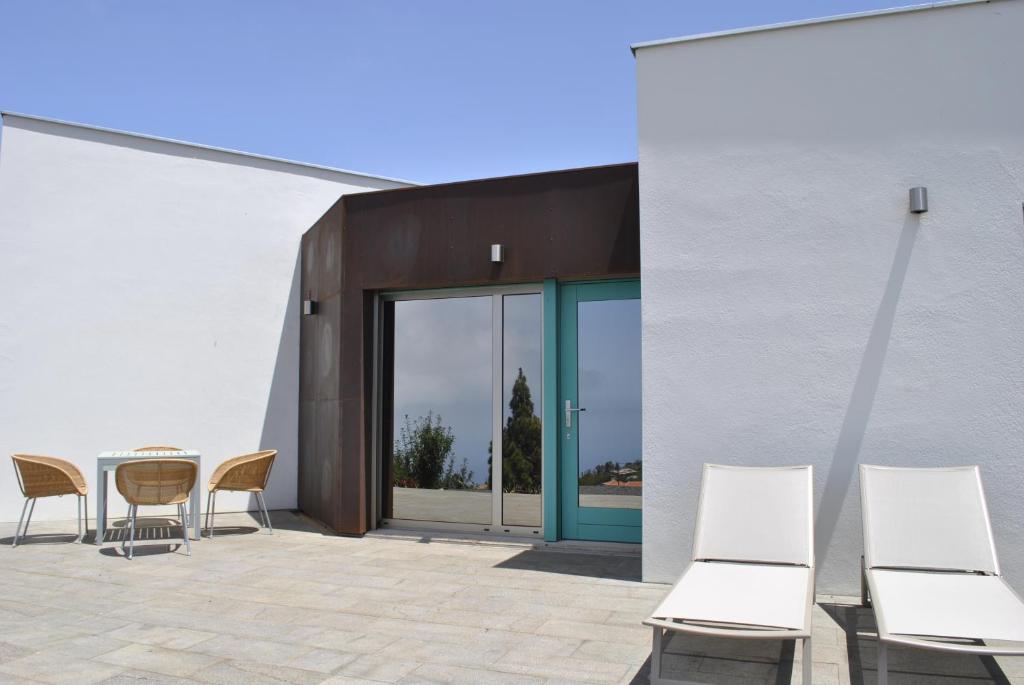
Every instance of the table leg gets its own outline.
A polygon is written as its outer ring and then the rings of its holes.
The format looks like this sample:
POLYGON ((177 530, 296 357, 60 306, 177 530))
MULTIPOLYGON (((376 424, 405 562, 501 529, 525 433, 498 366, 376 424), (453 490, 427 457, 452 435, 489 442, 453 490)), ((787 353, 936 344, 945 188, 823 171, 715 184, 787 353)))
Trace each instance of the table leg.
POLYGON ((105 539, 105 533, 107 521, 107 470, 102 466, 98 466, 97 471, 97 495, 96 499, 97 507, 95 540, 94 541, 96 545, 102 545, 105 539))
MULTIPOLYGON (((190 508, 194 532, 194 540, 201 541, 200 510, 200 504, 201 498, 199 485, 201 478, 197 478, 196 482, 192 490, 190 500, 190 508)), ((201 469, 200 460, 196 458, 197 470, 201 477, 201 469)))

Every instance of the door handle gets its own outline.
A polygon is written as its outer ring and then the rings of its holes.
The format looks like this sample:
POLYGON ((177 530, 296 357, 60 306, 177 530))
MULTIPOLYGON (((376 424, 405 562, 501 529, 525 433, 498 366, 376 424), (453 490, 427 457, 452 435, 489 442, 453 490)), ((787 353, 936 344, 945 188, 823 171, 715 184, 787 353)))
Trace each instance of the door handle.
POLYGON ((572 416, 573 412, 579 412, 586 411, 586 409, 581 407, 573 408, 572 405, 572 401, 567 399, 565 402, 565 428, 572 428, 572 416))

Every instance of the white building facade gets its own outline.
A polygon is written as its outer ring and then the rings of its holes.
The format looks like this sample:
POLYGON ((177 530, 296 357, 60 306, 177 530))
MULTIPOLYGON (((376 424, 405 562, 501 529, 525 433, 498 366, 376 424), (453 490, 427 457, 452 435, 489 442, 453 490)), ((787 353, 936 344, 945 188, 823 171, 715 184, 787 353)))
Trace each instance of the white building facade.
POLYGON ((673 581, 689 557, 702 462, 754 465, 813 464, 815 469, 818 592, 857 594, 862 550, 857 463, 926 466, 980 463, 1004 568, 1012 583, 1024 583, 1024 469, 1024 91, 1019 86, 1024 56, 1024 2, 956 4, 637 45, 644 412, 643 574, 646 581, 673 581), (908 212, 908 190, 927 186, 930 207, 923 215, 908 212))
MULTIPOLYGON (((94 492, 96 455, 101 451, 157 444, 196 449, 203 455, 202 483, 222 459, 263 448, 279 450, 266 498, 269 509, 296 508, 298 405, 299 250, 301 234, 343 194, 409 185, 395 180, 5 113, 0 144, 0 453, 44 454, 66 458, 80 466, 94 492)), ((13 467, 0 468, 0 521, 17 521, 22 508, 13 467)), ((37 502, 33 520, 74 518, 74 498, 44 498, 37 502)), ((243 493, 224 493, 217 508, 227 511, 255 508, 243 493)), ((117 516, 124 512, 115 492, 110 507, 117 516)), ((95 517, 95 504, 90 497, 90 518, 95 517)))

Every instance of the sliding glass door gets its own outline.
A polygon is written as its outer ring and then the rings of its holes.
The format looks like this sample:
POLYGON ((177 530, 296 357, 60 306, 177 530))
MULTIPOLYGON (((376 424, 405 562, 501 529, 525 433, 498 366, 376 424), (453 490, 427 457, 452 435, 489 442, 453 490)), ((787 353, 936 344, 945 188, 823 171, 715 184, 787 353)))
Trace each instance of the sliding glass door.
POLYGON ((541 420, 542 339, 540 287, 513 287, 509 288, 399 293, 384 295, 379 309, 380 333, 378 389, 380 498, 378 515, 385 526, 391 522, 445 524, 472 530, 541 534, 543 504, 541 420))

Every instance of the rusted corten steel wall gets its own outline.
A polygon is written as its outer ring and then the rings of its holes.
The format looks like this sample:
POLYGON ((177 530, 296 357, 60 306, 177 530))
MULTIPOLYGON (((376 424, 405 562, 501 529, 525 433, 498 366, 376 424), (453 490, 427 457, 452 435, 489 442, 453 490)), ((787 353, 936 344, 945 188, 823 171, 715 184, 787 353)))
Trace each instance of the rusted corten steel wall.
POLYGON ((300 381, 299 508, 342 534, 363 534, 370 527, 373 324, 373 296, 379 291, 540 282, 545 279, 576 280, 636 276, 640 273, 637 167, 635 163, 343 196, 302 238, 301 293, 317 302, 317 315, 303 317, 301 328, 300 381), (489 261, 491 243, 505 245, 505 262, 497 265, 489 261))

